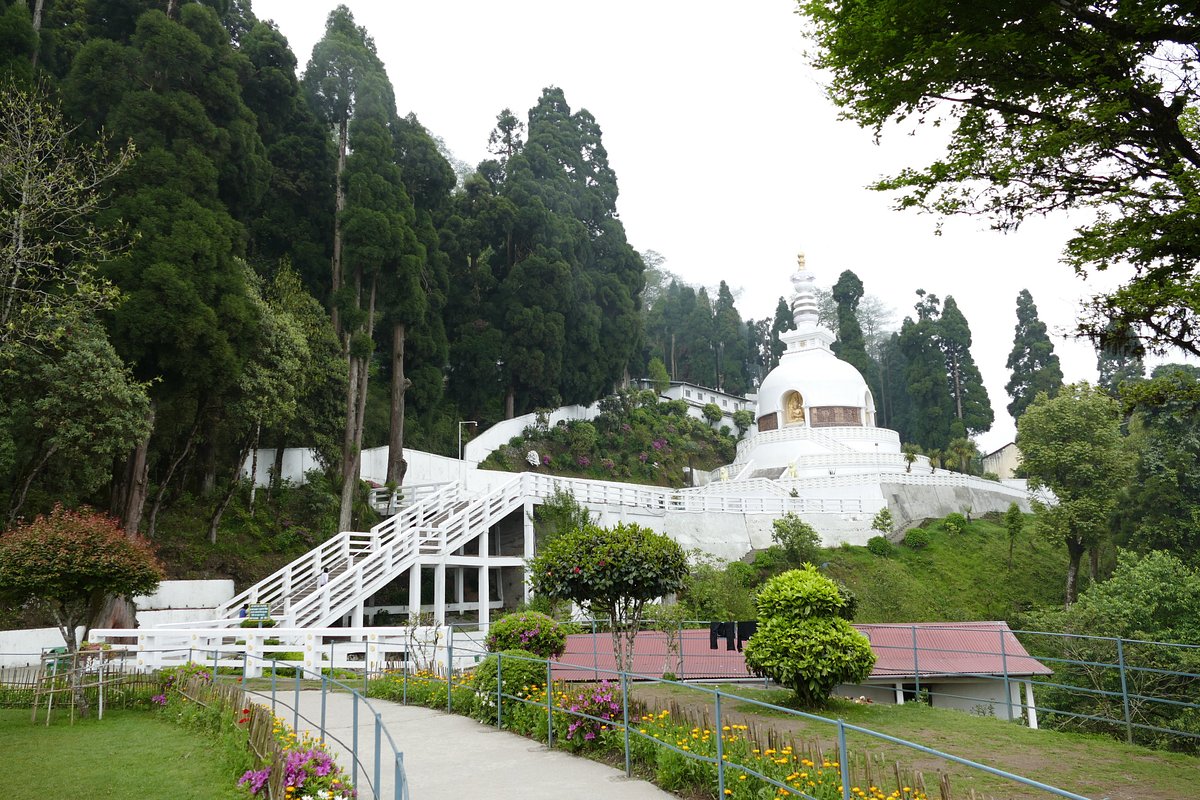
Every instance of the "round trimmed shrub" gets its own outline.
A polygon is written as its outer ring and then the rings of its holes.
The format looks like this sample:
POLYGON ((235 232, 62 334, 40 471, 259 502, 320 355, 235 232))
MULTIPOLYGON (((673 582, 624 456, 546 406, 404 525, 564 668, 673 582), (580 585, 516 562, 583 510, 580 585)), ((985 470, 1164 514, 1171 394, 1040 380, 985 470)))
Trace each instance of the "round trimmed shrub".
POLYGON ((497 678, 497 665, 499 661, 504 698, 505 718, 509 717, 508 708, 516 709, 524 696, 532 694, 546 685, 547 672, 546 661, 534 658, 528 651, 515 649, 488 656, 473 670, 472 687, 475 691, 475 698, 472 708, 472 717, 483 722, 494 724, 496 720, 497 678))
POLYGON ((880 557, 890 557, 893 552, 893 547, 889 540, 883 536, 874 536, 869 539, 866 546, 869 552, 880 557))
POLYGON ((943 523, 944 529, 951 534, 957 534, 963 532, 967 525, 967 519, 962 513, 950 513, 945 519, 943 523))
POLYGON ((815 566, 809 565, 802 569, 788 571, 769 580, 758 594, 759 628, 746 644, 744 652, 747 666, 759 675, 763 675, 792 690, 802 705, 810 707, 823 705, 835 687, 843 683, 859 683, 869 675, 876 660, 866 637, 856 631, 842 615, 846 612, 847 601, 834 581, 820 573, 815 566))
POLYGON ((920 527, 909 530, 906 534, 904 540, 904 544, 909 547, 915 549, 919 549, 927 546, 930 542, 931 538, 930 533, 926 530, 920 527))
POLYGON ((566 642, 566 632, 561 624, 550 616, 535 611, 521 611, 504 617, 491 624, 485 643, 488 651, 494 652, 518 650, 533 654, 543 659, 556 658, 564 653, 566 642))

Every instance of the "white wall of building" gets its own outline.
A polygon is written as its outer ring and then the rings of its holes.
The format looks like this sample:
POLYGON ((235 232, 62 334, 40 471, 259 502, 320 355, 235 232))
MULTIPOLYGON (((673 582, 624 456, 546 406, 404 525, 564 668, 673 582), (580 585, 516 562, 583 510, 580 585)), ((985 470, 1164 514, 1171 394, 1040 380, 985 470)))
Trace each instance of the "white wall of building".
MULTIPOLYGON (((461 462, 456 459, 406 448, 404 454, 408 467, 404 482, 409 484, 442 483, 462 479, 465 472, 473 468, 471 464, 461 462)), ((284 480, 298 484, 304 483, 306 472, 322 468, 313 450, 304 448, 287 448, 284 453, 282 476, 284 480)), ((360 478, 381 484, 385 483, 388 451, 387 446, 363 450, 361 459, 360 478)), ((268 486, 274 464, 275 448, 259 449, 255 481, 258 486, 268 486)), ((249 478, 253 461, 248 457, 243 467, 243 475, 249 478)))

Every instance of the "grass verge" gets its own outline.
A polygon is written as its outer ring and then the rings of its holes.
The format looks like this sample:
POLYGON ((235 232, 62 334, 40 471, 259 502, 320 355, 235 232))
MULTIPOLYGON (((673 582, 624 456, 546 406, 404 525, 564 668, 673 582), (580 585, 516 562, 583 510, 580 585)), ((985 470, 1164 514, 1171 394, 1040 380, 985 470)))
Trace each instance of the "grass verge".
MULTIPOLYGON (((1106 737, 1045 730, 1030 730, 1022 724, 914 703, 898 706, 835 700, 820 714, 1023 776, 1085 796, 1113 800, 1174 800, 1195 796, 1196 775, 1200 774, 1200 758, 1130 746, 1106 737)), ((970 797, 970 791, 1004 800, 1042 800, 1054 796, 1046 792, 1026 787, 865 735, 850 733, 848 746, 861 757, 868 753, 884 764, 898 762, 923 771, 932 790, 939 770, 949 773, 954 798, 970 797)), ((751 703, 730 703, 723 705, 723 724, 747 724, 762 742, 818 741, 826 753, 837 752, 834 726, 762 708, 751 703)), ((705 690, 653 684, 638 686, 631 694, 649 709, 674 708, 673 715, 685 714, 698 722, 713 720, 712 694, 705 690)), ((743 685, 721 685, 721 691, 774 705, 786 705, 791 694, 785 690, 749 688, 743 685)))
POLYGON ((86 719, 70 725, 64 718, 49 725, 31 723, 28 710, 0 709, 0 752, 5 754, 6 772, 9 776, 4 795, 11 800, 40 800, 57 797, 85 797, 100 800, 144 800, 157 797, 178 800, 234 800, 245 796, 234 784, 220 749, 205 737, 190 732, 148 711, 126 710, 106 712, 104 720, 86 719))

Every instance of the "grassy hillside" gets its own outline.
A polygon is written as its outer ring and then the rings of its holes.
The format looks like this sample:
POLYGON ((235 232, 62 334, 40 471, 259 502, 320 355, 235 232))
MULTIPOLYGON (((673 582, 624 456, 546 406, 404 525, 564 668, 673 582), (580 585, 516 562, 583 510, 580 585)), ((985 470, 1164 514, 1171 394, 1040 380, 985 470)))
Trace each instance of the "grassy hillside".
POLYGON ((1012 568, 1008 566, 1008 534, 1001 520, 976 519, 959 534, 948 533, 942 521, 930 522, 923 527, 931 534, 928 546, 917 549, 902 545, 896 546, 891 557, 880 557, 861 547, 843 547, 823 550, 828 575, 840 580, 856 593, 860 602, 856 622, 964 621, 969 620, 1014 620, 1024 612, 1039 607, 1056 606, 1062 603, 1067 561, 1066 547, 1057 547, 1033 533, 1032 518, 1027 518, 1025 529, 1015 543, 1012 568))

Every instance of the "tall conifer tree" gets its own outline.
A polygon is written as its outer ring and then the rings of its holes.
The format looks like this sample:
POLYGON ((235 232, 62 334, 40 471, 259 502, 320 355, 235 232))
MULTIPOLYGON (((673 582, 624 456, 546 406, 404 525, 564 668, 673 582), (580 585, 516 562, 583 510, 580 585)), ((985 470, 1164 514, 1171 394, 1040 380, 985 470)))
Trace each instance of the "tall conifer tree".
POLYGON ((952 296, 946 296, 938 326, 938 336, 945 359, 949 390, 954 404, 954 411, 957 422, 952 432, 954 439, 988 431, 994 420, 994 414, 980 373, 970 352, 972 340, 969 325, 952 296))
POLYGON ((1012 372, 1006 390, 1012 399, 1007 408, 1014 420, 1018 420, 1024 411, 1041 391, 1053 397, 1063 385, 1063 374, 1045 325, 1038 316, 1037 308, 1029 291, 1024 289, 1018 294, 1016 307, 1017 319, 1013 348, 1007 360, 1007 366, 1012 372))

